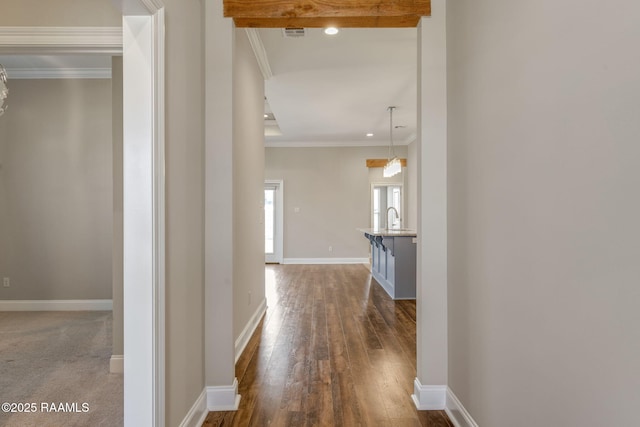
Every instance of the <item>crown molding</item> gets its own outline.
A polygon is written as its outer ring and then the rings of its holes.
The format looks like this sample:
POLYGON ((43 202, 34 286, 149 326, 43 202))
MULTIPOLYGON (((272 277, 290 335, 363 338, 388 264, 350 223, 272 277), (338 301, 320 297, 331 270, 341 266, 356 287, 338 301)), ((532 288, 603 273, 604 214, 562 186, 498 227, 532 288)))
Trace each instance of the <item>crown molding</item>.
POLYGON ((7 68, 7 74, 12 79, 111 79, 112 75, 111 68, 7 68))
POLYGON ((262 74, 265 81, 270 79, 273 75, 268 58, 267 53, 259 33, 257 29, 253 28, 246 28, 245 30, 262 74))
POLYGON ((122 55, 122 27, 0 27, 0 53, 8 54, 17 53, 50 54, 78 53, 122 55))

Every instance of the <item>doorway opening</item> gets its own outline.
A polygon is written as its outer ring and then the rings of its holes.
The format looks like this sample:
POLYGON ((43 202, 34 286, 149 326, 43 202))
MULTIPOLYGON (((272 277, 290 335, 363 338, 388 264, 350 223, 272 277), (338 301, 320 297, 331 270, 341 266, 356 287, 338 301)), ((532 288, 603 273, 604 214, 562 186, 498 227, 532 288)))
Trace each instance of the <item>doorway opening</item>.
POLYGON ((276 263, 283 264, 283 255, 284 227, 283 212, 284 184, 282 180, 265 180, 264 189, 264 214, 265 236, 265 263, 270 264, 276 263))
POLYGON ((124 90, 124 179, 126 190, 124 197, 124 260, 124 296, 123 300, 124 346, 128 349, 123 362, 125 374, 124 383, 125 395, 130 397, 124 401, 124 419, 126 425, 164 425, 164 191, 164 9, 160 6, 129 0, 124 0, 121 10, 137 10, 139 15, 131 16, 123 13, 122 29, 115 27, 122 37, 112 37, 112 33, 102 28, 94 31, 93 27, 84 27, 70 35, 66 27, 49 27, 44 35, 39 27, 22 27, 19 34, 13 34, 11 30, 0 33, 0 52, 11 53, 16 39, 32 54, 105 54, 122 55, 127 59, 123 70, 124 90), (145 232, 130 233, 131 229, 145 232))

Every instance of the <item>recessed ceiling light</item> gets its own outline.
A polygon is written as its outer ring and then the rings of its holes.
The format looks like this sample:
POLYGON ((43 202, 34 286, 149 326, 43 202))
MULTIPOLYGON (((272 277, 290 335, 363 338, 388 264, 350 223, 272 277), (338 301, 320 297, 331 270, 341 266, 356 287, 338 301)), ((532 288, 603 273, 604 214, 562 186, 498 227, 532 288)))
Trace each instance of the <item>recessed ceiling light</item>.
POLYGON ((367 133, 366 135, 367 137, 371 137, 375 135, 372 133, 367 133))
POLYGON ((339 30, 337 28, 333 27, 329 27, 324 29, 324 33, 327 35, 334 35, 338 34, 339 30))

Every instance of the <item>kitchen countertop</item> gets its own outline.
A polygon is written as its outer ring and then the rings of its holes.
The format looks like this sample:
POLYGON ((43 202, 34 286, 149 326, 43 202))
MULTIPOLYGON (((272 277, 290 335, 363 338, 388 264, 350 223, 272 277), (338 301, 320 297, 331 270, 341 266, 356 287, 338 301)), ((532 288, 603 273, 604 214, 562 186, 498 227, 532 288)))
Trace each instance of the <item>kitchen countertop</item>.
POLYGON ((385 229, 363 228, 359 228, 358 231, 374 236, 393 237, 417 237, 417 233, 416 230, 408 229, 385 229))

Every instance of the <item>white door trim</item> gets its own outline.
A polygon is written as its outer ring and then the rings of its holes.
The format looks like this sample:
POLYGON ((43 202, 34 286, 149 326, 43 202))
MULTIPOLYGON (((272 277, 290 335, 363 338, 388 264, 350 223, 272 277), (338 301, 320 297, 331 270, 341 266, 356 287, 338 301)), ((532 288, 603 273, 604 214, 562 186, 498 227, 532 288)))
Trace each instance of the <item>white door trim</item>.
POLYGON ((154 0, 124 0, 117 2, 123 13, 123 137, 124 205, 123 212, 124 234, 124 369, 124 426, 137 426, 144 425, 165 427, 165 243, 164 106, 164 33, 164 9, 161 2, 154 0))
POLYGON ((276 214, 275 221, 275 252, 271 258, 267 262, 283 263, 284 220, 284 180, 264 180, 265 187, 270 185, 276 187, 276 203, 275 210, 276 214))

